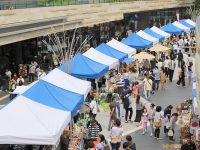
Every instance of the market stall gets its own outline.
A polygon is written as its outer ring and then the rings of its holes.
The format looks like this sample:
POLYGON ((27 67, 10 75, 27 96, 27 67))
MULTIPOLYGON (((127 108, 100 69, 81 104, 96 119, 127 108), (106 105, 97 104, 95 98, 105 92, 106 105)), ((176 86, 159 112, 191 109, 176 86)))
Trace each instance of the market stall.
POLYGON ((187 142, 187 140, 192 140, 192 141, 196 146, 198 150, 200 147, 200 121, 199 114, 197 106, 198 106, 196 102, 196 82, 194 81, 193 85, 193 89, 192 96, 193 94, 193 99, 186 100, 185 102, 180 104, 180 105, 177 109, 177 110, 179 114, 179 122, 178 122, 180 126, 180 142, 183 143, 187 142))

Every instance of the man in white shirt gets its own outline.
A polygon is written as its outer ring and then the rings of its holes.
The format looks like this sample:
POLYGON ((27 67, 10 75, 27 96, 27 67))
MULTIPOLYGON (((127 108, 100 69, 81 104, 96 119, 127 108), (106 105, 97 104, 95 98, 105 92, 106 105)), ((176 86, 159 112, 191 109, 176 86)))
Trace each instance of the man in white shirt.
POLYGON ((93 117, 94 119, 96 117, 97 111, 97 103, 93 96, 89 97, 91 98, 91 101, 89 107, 90 105, 91 114, 93 117))
POLYGON ((164 61, 164 65, 166 77, 168 77, 169 73, 169 61, 170 61, 168 56, 166 56, 166 60, 164 61))
POLYGON ((31 61, 31 64, 29 66, 29 82, 33 82, 34 80, 36 67, 34 61, 31 61))

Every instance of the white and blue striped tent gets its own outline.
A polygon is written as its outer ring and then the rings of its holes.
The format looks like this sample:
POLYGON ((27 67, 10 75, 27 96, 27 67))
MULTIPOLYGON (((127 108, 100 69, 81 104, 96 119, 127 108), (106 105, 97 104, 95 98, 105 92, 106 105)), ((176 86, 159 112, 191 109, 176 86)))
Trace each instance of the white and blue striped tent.
POLYGON ((71 76, 58 69, 55 69, 52 71, 42 79, 37 82, 31 86, 25 91, 19 95, 12 101, 7 105, 0 110, 1 125, 0 126, 0 144, 26 144, 49 145, 56 145, 64 129, 68 124, 71 120, 71 117, 76 114, 76 112, 79 108, 83 102, 86 96, 90 89, 91 83, 86 81, 81 80, 71 76))
POLYGON ((192 91, 193 103, 193 108, 194 114, 198 115, 199 113, 198 105, 197 101, 196 92, 196 82, 194 79, 192 91))

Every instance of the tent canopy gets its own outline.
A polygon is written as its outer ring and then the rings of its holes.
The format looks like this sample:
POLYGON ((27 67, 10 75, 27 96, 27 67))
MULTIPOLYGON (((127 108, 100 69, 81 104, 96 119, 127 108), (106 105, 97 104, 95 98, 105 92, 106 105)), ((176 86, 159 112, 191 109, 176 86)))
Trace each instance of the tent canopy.
POLYGON ((190 19, 187 19, 184 21, 191 25, 196 27, 196 23, 194 22, 190 19))
POLYGON ((172 23, 174 24, 172 25, 174 25, 179 28, 182 29, 186 32, 190 31, 190 28, 186 27, 188 26, 185 26, 182 24, 176 21, 172 23))
POLYGON ((114 39, 113 39, 107 43, 106 44, 115 49, 124 53, 128 54, 130 57, 131 55, 136 53, 136 49, 135 49, 124 44, 114 39))
POLYGON ((171 49, 167 47, 159 44, 157 45, 156 45, 150 48, 149 50, 151 51, 160 52, 164 52, 169 50, 171 49))
POLYGON ((167 25, 162 28, 162 30, 168 33, 175 34, 179 34, 183 32, 184 32, 184 30, 177 27, 171 23, 168 23, 167 25))
POLYGON ((77 55, 68 62, 67 62, 60 67, 60 69, 64 71, 65 70, 68 68, 69 71, 68 71, 70 75, 80 78, 90 79, 89 78, 93 79, 98 78, 105 74, 109 69, 109 67, 105 65, 98 63, 86 57, 81 54, 77 54, 77 55))
POLYGON ((20 95, 19 95, 11 102, 0 110, 0 116, 3 122, 0 127, 0 144, 25 144, 48 145, 56 145, 64 129, 68 124, 71 119, 71 115, 75 115, 77 110, 84 101, 84 96, 86 96, 89 91, 91 87, 91 82, 81 80, 71 76, 58 69, 55 69, 40 80, 36 82, 30 87, 20 95))
POLYGON ((89 58, 92 59, 92 60, 105 65, 110 67, 108 68, 111 69, 117 66, 118 62, 118 60, 114 58, 108 56, 98 51, 93 48, 90 48, 89 50, 82 54, 84 55, 84 56, 89 58))
POLYGON ((123 43, 129 46, 136 48, 148 48, 152 46, 153 44, 153 42, 146 40, 141 37, 135 33, 133 33, 126 38, 127 39, 122 40, 122 44, 123 43))
POLYGON ((169 38, 170 36, 170 34, 166 32, 165 32, 159 28, 155 26, 154 25, 151 29, 152 31, 160 35, 166 37, 164 38, 169 38))
POLYGON ((153 45, 157 44, 159 41, 160 40, 152 36, 141 30, 140 31, 136 33, 138 35, 144 39, 149 41, 153 42, 153 45))
POLYGON ((97 47, 95 49, 100 52, 111 57, 118 59, 120 61, 124 59, 126 57, 128 57, 128 54, 124 53, 113 48, 104 43, 101 44, 97 47))
POLYGON ((0 110, 1 125, 0 126, 0 144, 15 144, 48 145, 56 145, 57 142, 64 129, 71 119, 71 114, 69 111, 65 111, 47 106, 36 102, 21 95, 19 95, 11 102, 0 110))
POLYGON ((29 89, 22 94, 24 96, 38 103, 54 108, 71 112, 73 116, 77 113, 76 112, 80 107, 84 100, 84 96, 61 88, 54 85, 45 81, 41 80, 40 80, 29 89), (38 91, 43 91, 39 94, 38 95, 38 91))
POLYGON ((184 20, 180 20, 179 22, 185 26, 189 28, 191 29, 189 30, 194 30, 195 28, 196 27, 188 23, 184 20))
POLYGON ((158 41, 163 41, 165 38, 165 36, 163 36, 155 32, 149 28, 147 28, 143 31, 146 33, 158 39, 160 40, 158 41))
POLYGON ((84 95, 86 99, 86 97, 91 88, 91 83, 87 81, 82 80, 72 76, 56 68, 44 77, 41 79, 48 82, 56 86, 72 92, 83 95, 84 95))

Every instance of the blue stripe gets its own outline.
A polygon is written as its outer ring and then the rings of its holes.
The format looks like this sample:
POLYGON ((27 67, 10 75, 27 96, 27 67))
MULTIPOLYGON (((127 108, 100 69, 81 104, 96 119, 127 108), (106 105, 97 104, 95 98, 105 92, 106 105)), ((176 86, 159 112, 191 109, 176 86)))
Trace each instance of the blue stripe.
POLYGON ((34 85, 24 93, 22 95, 34 101, 47 106, 58 109, 66 111, 69 111, 73 114, 71 115, 75 115, 77 111, 80 107, 84 100, 84 96, 76 93, 74 93, 58 87, 43 80, 40 80, 34 85))

